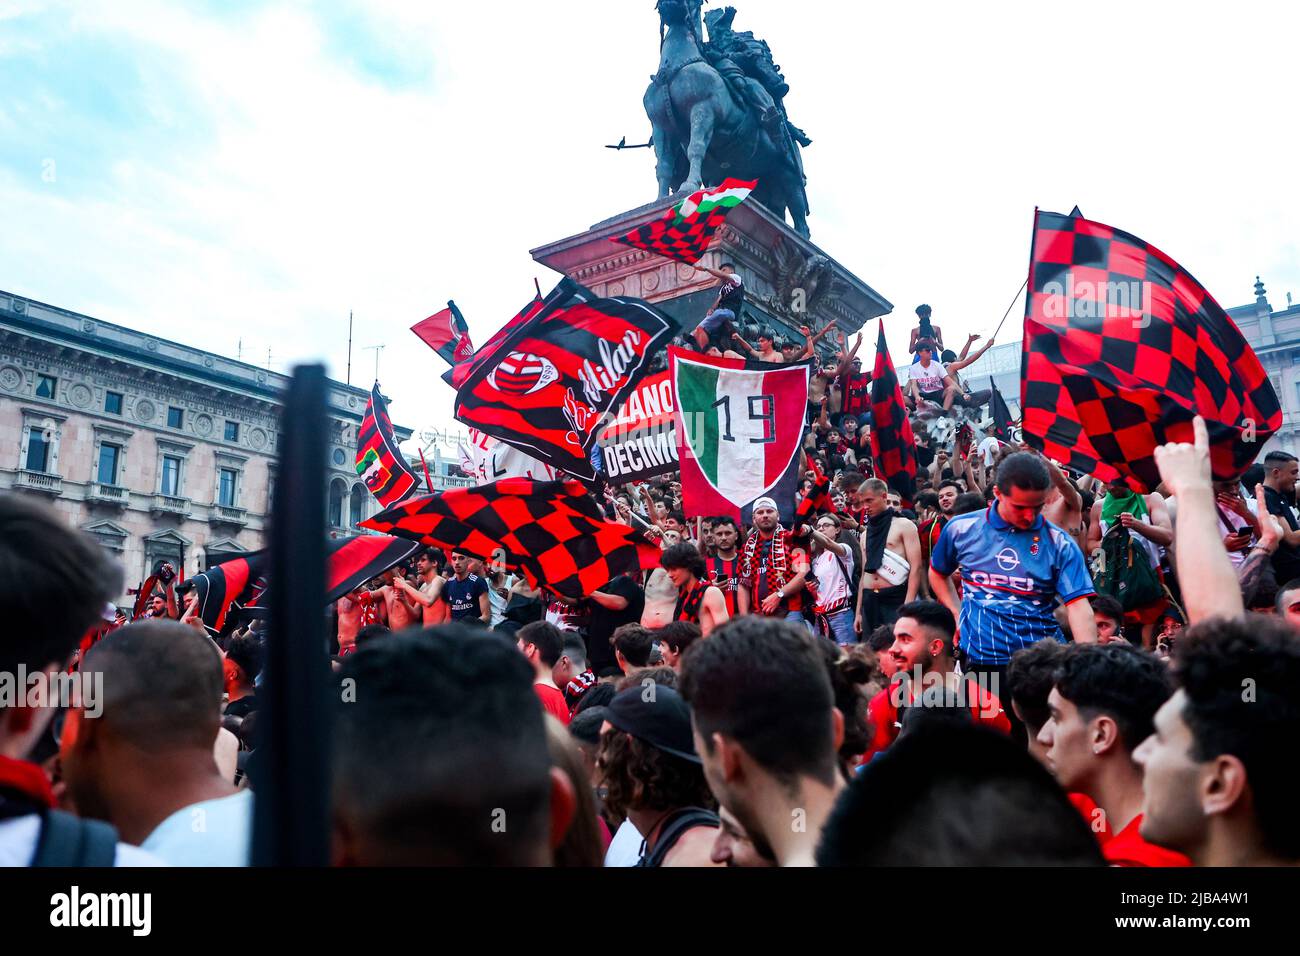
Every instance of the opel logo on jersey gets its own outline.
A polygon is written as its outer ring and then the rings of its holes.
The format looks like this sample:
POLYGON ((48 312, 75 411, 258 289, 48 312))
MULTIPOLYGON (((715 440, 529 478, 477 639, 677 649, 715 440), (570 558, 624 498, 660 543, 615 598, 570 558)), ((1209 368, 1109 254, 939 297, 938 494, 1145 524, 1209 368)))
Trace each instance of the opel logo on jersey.
POLYGON ((1004 571, 1010 571, 1019 566, 1020 562, 1018 555, 1013 549, 1008 547, 999 552, 996 557, 999 567, 1004 571))

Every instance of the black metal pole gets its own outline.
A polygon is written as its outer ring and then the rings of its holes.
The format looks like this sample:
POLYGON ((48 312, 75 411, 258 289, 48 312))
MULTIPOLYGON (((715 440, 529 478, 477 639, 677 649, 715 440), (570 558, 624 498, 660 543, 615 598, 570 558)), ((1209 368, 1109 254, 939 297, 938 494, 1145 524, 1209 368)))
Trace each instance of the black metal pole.
POLYGON ((321 866, 329 864, 330 751, 329 666, 323 635, 325 552, 326 377, 321 364, 296 367, 285 398, 281 426, 279 479, 276 485, 270 532, 271 613, 264 686, 260 691, 259 748, 263 771, 256 790, 252 863, 261 866, 321 866))

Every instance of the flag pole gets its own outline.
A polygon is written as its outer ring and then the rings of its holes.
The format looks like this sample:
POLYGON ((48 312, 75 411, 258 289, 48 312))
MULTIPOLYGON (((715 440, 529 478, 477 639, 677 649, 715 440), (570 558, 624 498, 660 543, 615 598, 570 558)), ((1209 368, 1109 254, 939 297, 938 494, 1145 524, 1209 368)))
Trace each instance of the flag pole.
POLYGON ((420 449, 420 455, 426 481, 426 488, 431 495, 433 492, 429 471, 422 446, 420 449))
POLYGON ((347 369, 346 384, 350 385, 350 379, 352 360, 353 326, 353 311, 349 310, 349 325, 347 355, 347 369))
POLYGON ((1028 276, 1026 278, 1012 300, 997 327, 990 340, 991 341, 995 340, 997 335, 1002 327, 1019 298, 1021 293, 1027 288, 1028 276))

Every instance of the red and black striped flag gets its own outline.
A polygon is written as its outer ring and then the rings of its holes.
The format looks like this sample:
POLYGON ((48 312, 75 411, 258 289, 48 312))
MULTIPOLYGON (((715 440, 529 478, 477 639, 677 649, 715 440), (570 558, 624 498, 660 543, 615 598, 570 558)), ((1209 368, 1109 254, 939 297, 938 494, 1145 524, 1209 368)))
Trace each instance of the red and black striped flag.
POLYGON ((478 487, 452 490, 407 501, 361 523, 363 527, 476 557, 488 562, 499 561, 512 570, 521 570, 534 588, 542 586, 569 597, 579 598, 605 585, 617 575, 657 566, 662 552, 631 527, 609 521, 581 482, 571 480, 546 482, 522 478, 509 478, 478 487))
POLYGON ((257 604, 263 596, 267 585, 265 576, 269 568, 269 551, 261 550, 232 559, 193 577, 192 581, 197 594, 197 612, 204 626, 215 636, 221 634, 231 611, 257 604))
POLYGON ((381 534, 357 536, 335 544, 327 561, 326 602, 332 603, 368 581, 410 558, 422 548, 418 542, 381 534))
POLYGON ((1282 422, 1278 398, 1260 362, 1231 319, 1203 287, 1170 257, 1132 234, 1081 217, 1036 211, 1026 306, 1022 368, 1022 425, 1026 440, 1074 470, 1108 481, 1124 477, 1135 491, 1150 492, 1160 481, 1153 455, 1155 447, 1171 441, 1192 442, 1192 419, 1200 414, 1208 425, 1214 478, 1227 481, 1239 476, 1282 422))
POLYGON ((441 375, 445 382, 454 387, 458 386, 474 350, 470 339, 468 325, 454 302, 449 300, 446 308, 411 327, 412 331, 441 357, 451 367, 441 375))
POLYGON ((517 448, 551 466, 587 480, 595 479, 590 452, 609 415, 643 374, 652 354, 664 348, 678 329, 676 321, 643 300, 627 297, 600 298, 566 277, 540 304, 531 304, 472 357, 457 394, 456 419, 517 448))
POLYGON ((362 477, 373 496, 386 508, 410 496, 418 487, 418 478, 401 453, 397 443, 385 401, 376 382, 373 388, 358 435, 356 462, 356 473, 362 477))
POLYGON ((720 186, 698 190, 668 209, 663 217, 637 227, 623 235, 612 240, 693 265, 704 255, 715 232, 722 224, 730 210, 744 201, 758 182, 727 178, 720 186))
POLYGON ((910 507, 914 493, 917 466, 915 440, 898 377, 890 359, 885 335, 881 318, 874 367, 871 384, 871 405, 872 415, 871 444, 876 476, 885 481, 889 487, 900 495, 904 507, 910 507))

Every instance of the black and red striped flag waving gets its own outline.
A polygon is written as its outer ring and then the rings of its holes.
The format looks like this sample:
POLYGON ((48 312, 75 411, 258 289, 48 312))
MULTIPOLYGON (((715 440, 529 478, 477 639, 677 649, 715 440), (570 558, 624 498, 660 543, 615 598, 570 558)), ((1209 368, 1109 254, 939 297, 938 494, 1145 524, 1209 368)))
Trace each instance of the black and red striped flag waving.
POLYGON ((616 407, 641 378, 652 355, 664 348, 679 329, 676 321, 647 302, 631 297, 600 297, 566 277, 539 305, 531 304, 472 356, 457 394, 456 419, 517 448, 551 466, 590 481, 595 475, 590 450, 616 407))
POLYGON ((440 311, 411 327, 412 331, 441 357, 451 367, 441 376, 448 385, 457 387, 474 352, 467 323, 454 301, 449 300, 446 309, 440 311))
POLYGON ((615 576, 657 566, 662 552, 629 526, 610 522, 580 481, 544 481, 521 478, 509 478, 477 487, 451 490, 406 501, 361 523, 363 527, 491 561, 501 560, 508 569, 521 569, 533 587, 544 586, 569 597, 582 597, 605 585, 615 576))
POLYGON ((900 383, 889 356, 882 318, 880 325, 875 363, 871 384, 871 401, 872 417, 871 444, 876 474, 898 493, 905 507, 910 507, 914 492, 917 467, 915 438, 907 412, 900 383))
POLYGON ((226 628, 227 618, 231 611, 258 603, 263 598, 266 587, 266 575, 269 568, 268 551, 262 550, 232 559, 193 577, 197 600, 196 612, 204 625, 213 636, 221 634, 226 628))
POLYGON ((1160 481, 1153 455, 1155 447, 1171 441, 1192 442, 1192 418, 1202 415, 1209 429, 1214 478, 1227 481, 1240 475, 1282 423, 1278 398, 1261 364, 1234 323, 1210 294, 1172 258, 1134 235, 1082 217, 1036 211, 1026 307, 1022 367, 1022 427, 1027 441, 1072 469, 1109 481, 1122 477, 1137 491, 1150 492, 1160 481))
POLYGON ((420 484, 416 474, 407 463, 398 446, 385 401, 376 382, 373 388, 358 435, 356 462, 356 470, 372 494, 383 506, 388 507, 410 496, 420 484))

